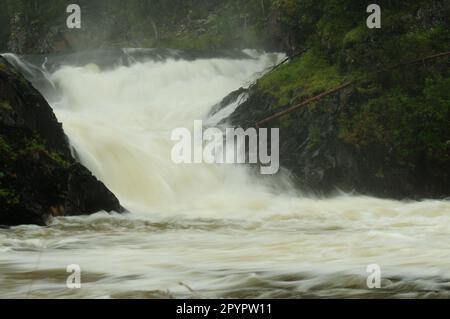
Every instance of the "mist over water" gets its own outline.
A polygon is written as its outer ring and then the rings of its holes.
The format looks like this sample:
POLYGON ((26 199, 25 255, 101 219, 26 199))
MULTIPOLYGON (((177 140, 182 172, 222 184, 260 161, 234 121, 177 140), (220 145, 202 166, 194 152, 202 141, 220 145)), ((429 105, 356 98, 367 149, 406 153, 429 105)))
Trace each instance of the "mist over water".
POLYGON ((170 59, 162 62, 146 62, 102 72, 94 64, 83 67, 65 67, 55 72, 50 79, 63 91, 63 99, 53 104, 56 113, 80 158, 119 198, 127 208, 147 211, 164 210, 165 215, 172 211, 184 211, 194 205, 195 209, 191 214, 220 217, 220 212, 209 209, 210 204, 214 206, 257 196, 256 187, 245 187, 249 180, 242 170, 226 165, 181 165, 171 162, 171 151, 176 142, 170 141, 172 130, 178 128, 193 128, 194 120, 207 120, 212 107, 228 94, 255 79, 257 73, 263 71, 284 56, 266 54, 254 59, 237 60, 223 59, 203 59, 192 61, 170 59))
POLYGON ((267 69, 283 59, 283 55, 249 52, 254 58, 150 59, 104 68, 95 63, 62 64, 50 71, 40 65, 58 95, 43 91, 61 122, 77 157, 115 193, 130 213, 125 215, 109 215, 101 212, 91 217, 56 218, 48 228, 25 226, 0 231, 0 297, 138 297, 265 297, 269 298, 332 297, 450 297, 450 202, 431 200, 419 202, 404 202, 346 195, 328 199, 307 198, 285 187, 290 181, 282 177, 263 182, 251 174, 245 166, 196 164, 176 165, 170 159, 173 143, 170 139, 172 129, 180 127, 192 128, 195 119, 215 124, 237 107, 236 102, 211 118, 210 110, 229 93, 254 81, 267 69), (66 289, 66 266, 78 263, 82 269, 82 290, 66 289), (377 263, 382 269, 382 290, 368 290, 366 267, 377 263))

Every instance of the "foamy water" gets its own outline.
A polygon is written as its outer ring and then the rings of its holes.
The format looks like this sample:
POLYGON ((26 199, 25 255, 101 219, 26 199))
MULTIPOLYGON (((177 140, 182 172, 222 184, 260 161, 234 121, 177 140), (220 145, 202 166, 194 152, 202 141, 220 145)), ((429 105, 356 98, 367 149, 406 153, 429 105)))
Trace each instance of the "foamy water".
POLYGON ((226 165, 175 165, 170 158, 173 143, 170 139, 171 130, 178 127, 192 128, 194 119, 208 121, 211 108, 230 92, 248 84, 269 67, 282 59, 284 55, 258 54, 255 59, 214 59, 149 61, 102 70, 94 64, 77 67, 60 67, 48 77, 61 90, 62 99, 50 101, 80 160, 116 194, 130 213, 125 215, 110 215, 100 212, 93 216, 55 219, 49 227, 24 226, 0 231, 0 297, 83 297, 98 298, 125 297, 150 298, 173 297, 289 297, 450 297, 450 201, 404 202, 343 195, 328 199, 307 198, 284 187, 290 182, 281 177, 264 183, 248 173, 245 167, 226 165), (82 269, 82 290, 69 290, 66 286, 66 266, 77 263, 82 269), (382 272, 382 289, 368 290, 366 267, 378 263, 382 272))

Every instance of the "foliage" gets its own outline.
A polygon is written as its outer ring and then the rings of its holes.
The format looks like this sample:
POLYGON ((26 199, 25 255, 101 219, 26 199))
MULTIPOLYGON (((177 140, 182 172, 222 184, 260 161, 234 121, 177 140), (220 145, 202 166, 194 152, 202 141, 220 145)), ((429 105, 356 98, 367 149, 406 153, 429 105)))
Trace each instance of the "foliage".
POLYGON ((339 73, 337 67, 326 62, 325 58, 321 54, 315 50, 310 50, 300 57, 282 66, 277 70, 267 75, 258 82, 259 87, 268 94, 276 98, 278 102, 275 107, 285 106, 299 99, 312 96, 337 85, 343 81, 343 77, 339 73))
MULTIPOLYGON (((394 65, 436 53, 450 50, 450 2, 445 0, 408 0, 402 1, 380 0, 376 2, 382 7, 382 29, 370 29, 366 28, 367 2, 355 0, 131 0, 126 2, 117 0, 101 1, 79 0, 87 26, 101 25, 107 35, 104 42, 124 46, 151 46, 211 50, 249 47, 283 51, 292 54, 307 49, 306 53, 281 66, 258 81, 257 88, 274 100, 273 108, 285 107, 334 87, 348 80, 358 80, 351 91, 342 92, 343 109, 339 117, 339 139, 358 150, 375 148, 387 157, 386 162, 412 167, 421 160, 448 166, 450 141, 449 106, 450 78, 446 59, 383 72, 379 71, 394 65)), ((18 20, 30 30, 45 30, 65 19, 65 6, 72 1, 5 0, 6 5, 0 13, 0 49, 5 48, 8 22, 18 20)), ((293 127, 297 124, 288 115, 279 124, 283 127, 293 127)), ((314 127, 309 133, 312 140, 317 143, 318 129, 314 127)), ((0 141, 1 153, 8 154, 9 147, 0 141)), ((27 150, 41 151, 38 146, 27 150)), ((48 157, 58 161, 51 153, 48 157)))

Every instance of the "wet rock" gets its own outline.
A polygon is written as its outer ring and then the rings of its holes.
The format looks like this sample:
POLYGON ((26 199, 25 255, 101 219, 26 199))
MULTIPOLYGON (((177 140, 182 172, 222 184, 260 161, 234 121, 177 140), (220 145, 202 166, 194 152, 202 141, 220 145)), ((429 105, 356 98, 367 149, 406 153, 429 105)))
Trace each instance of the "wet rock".
POLYGON ((119 202, 116 198, 111 196, 111 192, 107 189, 105 185, 100 182, 84 167, 80 164, 74 164, 70 169, 68 184, 68 191, 65 204, 65 215, 79 215, 79 212, 83 212, 83 214, 92 214, 103 210, 109 212, 118 210, 120 206, 119 202))
POLYGON ((72 158, 67 138, 62 127, 47 102, 17 70, 0 56, 0 225, 7 226, 26 224, 33 224, 44 225, 50 216, 79 215, 91 214, 99 211, 118 212, 124 211, 117 198, 84 167, 72 158))
MULTIPOLYGON (((267 127, 280 128, 280 165, 289 171, 296 185, 305 193, 328 196, 340 191, 398 199, 444 198, 449 196, 448 168, 443 168, 421 158, 413 158, 410 162, 400 165, 398 160, 386 149, 374 144, 364 148, 359 148, 346 142, 341 135, 341 121, 344 114, 349 118, 358 116, 362 105, 366 103, 365 97, 350 87, 339 94, 293 113, 288 116, 269 123, 267 127), (348 114, 350 108, 354 110, 352 114, 348 114)), ((276 102, 272 97, 264 93, 255 85, 246 92, 250 95, 225 122, 245 128, 255 127, 256 123, 280 110, 275 108, 276 102)), ((228 102, 237 95, 232 94, 224 100, 228 102)))

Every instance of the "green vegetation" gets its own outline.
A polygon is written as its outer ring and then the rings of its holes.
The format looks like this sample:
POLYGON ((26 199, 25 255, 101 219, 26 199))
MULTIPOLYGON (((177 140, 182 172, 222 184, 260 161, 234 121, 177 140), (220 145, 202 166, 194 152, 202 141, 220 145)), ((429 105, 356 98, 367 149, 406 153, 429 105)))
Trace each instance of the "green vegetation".
POLYGON ((365 24, 366 13, 365 6, 355 1, 347 0, 345 1, 316 1, 312 2, 306 1, 278 1, 287 7, 291 13, 299 11, 297 18, 286 18, 286 23, 294 34, 299 34, 296 39, 298 48, 308 48, 307 53, 265 77, 259 83, 264 91, 272 94, 280 101, 280 105, 299 97, 307 97, 321 91, 331 88, 344 80, 359 78, 384 68, 435 53, 449 50, 450 32, 445 23, 450 6, 438 1, 409 1, 402 5, 382 4, 382 29, 368 29, 365 24), (306 13, 309 17, 305 26, 301 22, 306 13), (428 22, 426 17, 427 13, 436 21, 428 22))
POLYGON ((50 151, 48 149, 45 145, 37 139, 27 140, 25 146, 21 148, 18 154, 26 158, 40 157, 44 157, 50 161, 52 165, 56 165, 63 168, 68 168, 71 164, 61 158, 56 152, 50 151))
POLYGON ((274 106, 276 107, 289 105, 292 101, 297 101, 301 98, 313 96, 325 90, 336 86, 344 80, 344 76, 339 73, 337 66, 329 64, 320 53, 314 50, 310 50, 300 57, 295 59, 289 63, 280 67, 279 69, 267 75, 258 82, 259 87, 266 93, 274 97, 278 102, 274 106))
MULTIPOLYGON (((382 72, 392 66, 437 53, 450 51, 449 21, 450 5, 443 1, 408 1, 394 4, 382 2, 382 29, 368 29, 365 24, 365 7, 351 0, 343 1, 279 1, 286 6, 294 6, 296 10, 320 13, 310 15, 306 25, 302 24, 303 18, 298 19, 286 18, 284 23, 291 26, 291 32, 298 35, 295 47, 308 48, 307 52, 275 70, 258 81, 258 89, 275 99, 274 107, 286 107, 330 89, 349 80, 356 80, 352 87, 340 93, 342 106, 339 116, 339 139, 363 152, 376 149, 384 156, 382 165, 413 167, 418 163, 431 163, 443 167, 450 164, 450 76, 448 68, 448 57, 382 72)), ((313 113, 322 114, 314 107, 333 108, 334 102, 330 98, 307 107, 313 113)), ((318 129, 311 122, 309 132, 310 144, 318 144, 318 129)), ((292 120, 293 116, 285 116, 276 125, 296 127, 297 123, 292 120)))
POLYGON ((7 161, 14 161, 16 157, 16 155, 11 146, 9 145, 4 137, 0 135, 0 157, 2 160, 2 162, 7 161))
MULTIPOLYGON (((450 72, 448 68, 448 57, 387 71, 393 66, 441 52, 450 51, 450 1, 441 0, 377 1, 382 10, 382 29, 368 29, 366 25, 368 3, 355 0, 160 0, 101 1, 81 0, 83 31, 60 30, 71 43, 65 49, 85 49, 103 47, 163 47, 204 50, 239 49, 246 47, 286 52, 290 55, 305 52, 261 78, 254 89, 261 95, 270 97, 271 107, 278 110, 290 106, 349 81, 353 81, 353 85, 334 96, 308 106, 305 112, 310 123, 305 123, 310 148, 320 146, 326 136, 321 125, 326 123, 341 142, 359 154, 377 154, 380 165, 374 174, 380 177, 389 175, 387 167, 413 168, 420 163, 426 168, 440 172, 440 167, 450 167, 450 115, 449 104, 450 72)), ((65 8, 72 1, 5 0, 4 10, 0 14, 0 40, 5 48, 7 26, 9 30, 9 41, 16 44, 17 52, 57 51, 59 39, 47 36, 53 28, 63 25, 66 17, 65 8), (42 48, 42 43, 51 45, 42 48)), ((280 119, 275 123, 290 133, 302 131, 295 114, 280 119)), ((41 154, 64 166, 56 154, 46 154, 37 141, 35 146, 23 145, 25 154, 41 154)), ((7 109, 8 105, 0 104, 0 109, 7 109)), ((2 150, 8 148, 0 143, 2 150)))
POLYGON ((12 111, 12 108, 10 104, 6 101, 0 101, 0 109, 6 111, 12 111))
POLYGON ((348 143, 358 148, 381 147, 385 149, 390 149, 390 161, 395 161, 401 165, 412 163, 415 158, 422 157, 426 160, 432 160, 445 165, 450 161, 450 91, 450 78, 447 73, 446 77, 439 75, 424 80, 423 88, 413 93, 400 85, 387 89, 383 93, 373 97, 361 108, 355 108, 342 118, 340 137, 348 143))
POLYGON ((50 176, 52 171, 69 168, 71 164, 64 160, 56 153, 49 150, 37 136, 33 139, 29 139, 20 135, 13 138, 0 135, 0 197, 1 201, 9 205, 15 205, 19 203, 19 196, 17 193, 21 192, 20 185, 21 181, 16 178, 24 168, 23 166, 25 162, 28 169, 33 169, 34 165, 39 165, 38 169, 41 174, 50 176), (33 162, 38 164, 32 164, 33 162))
POLYGON ((13 164, 16 159, 16 154, 13 149, 6 141, 1 135, 0 137, 0 164, 1 162, 0 171, 0 200, 5 203, 11 205, 17 202, 18 198, 11 186, 11 179, 15 176, 12 168, 13 164))
MULTIPOLYGON (((67 16, 66 7, 74 1, 66 0, 42 1, 32 0, 5 0, 5 11, 0 17, 0 24, 5 26, 2 30, 9 30, 11 42, 22 42, 21 38, 28 38, 20 49, 29 52, 36 50, 40 45, 39 41, 50 34, 53 26, 70 35, 72 49, 83 49, 97 47, 168 47, 182 49, 202 49, 206 50, 225 49, 231 47, 262 47, 268 38, 261 31, 266 23, 273 5, 272 0, 168 0, 137 0, 121 1, 117 0, 101 1, 83 0, 77 1, 82 10, 82 29, 70 31, 63 27, 67 16)), ((8 38, 5 32, 4 44, 8 38)))

